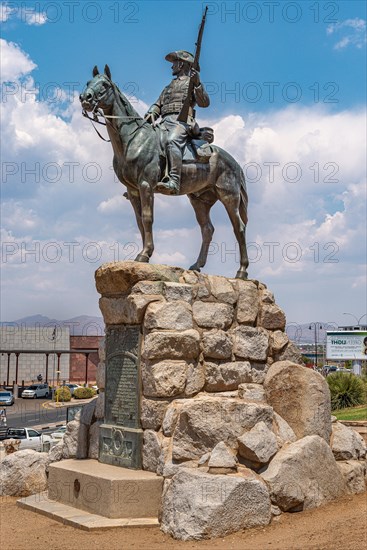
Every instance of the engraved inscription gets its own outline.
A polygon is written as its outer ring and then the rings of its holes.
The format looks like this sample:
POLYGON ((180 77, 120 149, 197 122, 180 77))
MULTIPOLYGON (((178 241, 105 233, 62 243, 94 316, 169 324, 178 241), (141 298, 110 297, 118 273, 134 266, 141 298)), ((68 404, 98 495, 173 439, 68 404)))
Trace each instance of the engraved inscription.
POLYGON ((140 396, 140 360, 139 356, 140 340, 140 328, 137 326, 126 326, 115 328, 108 328, 106 339, 106 422, 125 427, 140 428, 140 416, 139 412, 140 396))

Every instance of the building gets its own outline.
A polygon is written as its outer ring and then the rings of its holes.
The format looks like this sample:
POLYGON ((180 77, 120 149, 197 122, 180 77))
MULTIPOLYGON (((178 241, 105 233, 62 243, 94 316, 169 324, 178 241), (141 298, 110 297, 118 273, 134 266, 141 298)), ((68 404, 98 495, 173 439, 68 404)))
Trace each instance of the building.
POLYGON ((55 326, 43 326, 27 327, 14 324, 0 326, 0 384, 11 385, 14 381, 19 384, 28 384, 36 381, 39 375, 52 386, 65 380, 81 383, 94 383, 96 379, 96 368, 98 364, 98 351, 100 336, 70 336, 69 327, 55 326))

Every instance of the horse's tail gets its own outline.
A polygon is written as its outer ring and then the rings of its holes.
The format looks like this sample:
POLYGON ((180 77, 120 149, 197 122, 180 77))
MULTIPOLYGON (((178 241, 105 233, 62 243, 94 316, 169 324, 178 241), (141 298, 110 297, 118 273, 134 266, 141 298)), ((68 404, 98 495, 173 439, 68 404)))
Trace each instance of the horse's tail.
POLYGON ((240 183, 240 200, 239 211, 242 222, 246 225, 247 225, 248 219, 247 209, 248 205, 248 198, 246 186, 245 177, 242 169, 241 168, 240 183))

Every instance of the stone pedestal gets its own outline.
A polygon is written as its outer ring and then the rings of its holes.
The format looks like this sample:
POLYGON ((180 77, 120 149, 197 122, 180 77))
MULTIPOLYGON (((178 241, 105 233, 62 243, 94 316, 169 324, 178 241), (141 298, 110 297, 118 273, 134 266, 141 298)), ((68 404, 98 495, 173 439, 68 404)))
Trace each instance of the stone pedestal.
POLYGON ((318 506, 348 491, 362 490, 366 449, 362 441, 348 431, 336 441, 340 426, 334 426, 334 445, 330 447, 331 423, 330 395, 327 383, 321 375, 303 366, 300 351, 287 337, 285 315, 266 286, 255 280, 239 280, 203 274, 172 267, 131 262, 118 262, 101 266, 96 273, 96 287, 101 296, 100 306, 106 325, 106 399, 105 422, 100 431, 100 460, 133 468, 139 467, 165 477, 162 501, 161 529, 177 538, 186 540, 224 536, 241 529, 269 524, 275 504, 278 511, 297 511, 318 506), (337 466, 338 456, 351 456, 356 463, 337 466))

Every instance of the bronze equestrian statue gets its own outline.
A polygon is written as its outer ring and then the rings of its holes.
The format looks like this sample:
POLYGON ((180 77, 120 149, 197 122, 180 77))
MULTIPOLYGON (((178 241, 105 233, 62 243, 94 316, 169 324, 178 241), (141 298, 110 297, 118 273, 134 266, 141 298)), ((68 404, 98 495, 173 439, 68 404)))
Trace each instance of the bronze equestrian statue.
MULTIPOLYGON (((154 249, 152 228, 153 226, 154 194, 165 173, 166 164, 164 154, 166 149, 164 142, 167 132, 154 127, 141 117, 135 110, 124 95, 112 81, 110 70, 106 64, 104 75, 100 74, 96 66, 93 71, 93 77, 80 97, 83 110, 92 113, 97 120, 97 115, 104 117, 114 154, 113 167, 118 178, 127 188, 127 195, 133 207, 143 243, 143 248, 135 260, 148 263, 154 249)), ((244 175, 242 169, 229 153, 217 146, 197 142, 198 149, 210 149, 210 155, 201 157, 196 155, 193 147, 187 146, 187 159, 183 159, 179 195, 187 195, 194 209, 202 234, 202 244, 198 258, 190 269, 199 271, 205 265, 214 230, 210 217, 210 209, 219 200, 223 203, 230 218, 240 251, 240 265, 236 278, 247 279, 248 259, 246 241, 247 210, 248 200, 244 175)), ((160 193, 169 194, 170 190, 161 189, 160 193)))
POLYGON ((202 244, 198 258, 190 269, 199 271, 206 264, 209 247, 214 230, 210 217, 210 210, 219 199, 226 209, 239 245, 240 265, 236 278, 247 279, 248 259, 246 241, 247 210, 248 200, 244 174, 241 168, 231 155, 219 147, 211 144, 213 140, 212 128, 200 128, 195 120, 194 106, 208 107, 209 98, 200 80, 199 58, 207 8, 206 8, 200 25, 195 56, 182 50, 168 54, 165 58, 173 63, 172 72, 176 78, 164 89, 156 103, 152 105, 143 119, 135 110, 124 95, 112 81, 110 69, 106 64, 104 74, 100 74, 96 66, 93 71, 93 77, 80 97, 84 116, 106 126, 114 152, 113 165, 117 177, 127 188, 127 196, 133 207, 143 243, 143 248, 134 261, 149 262, 154 250, 153 235, 154 193, 187 195, 194 209, 202 234, 202 244), (160 115, 161 123, 155 123, 160 115), (99 121, 99 116, 104 119, 105 123, 99 121), (88 112, 94 116, 89 118, 88 112))

